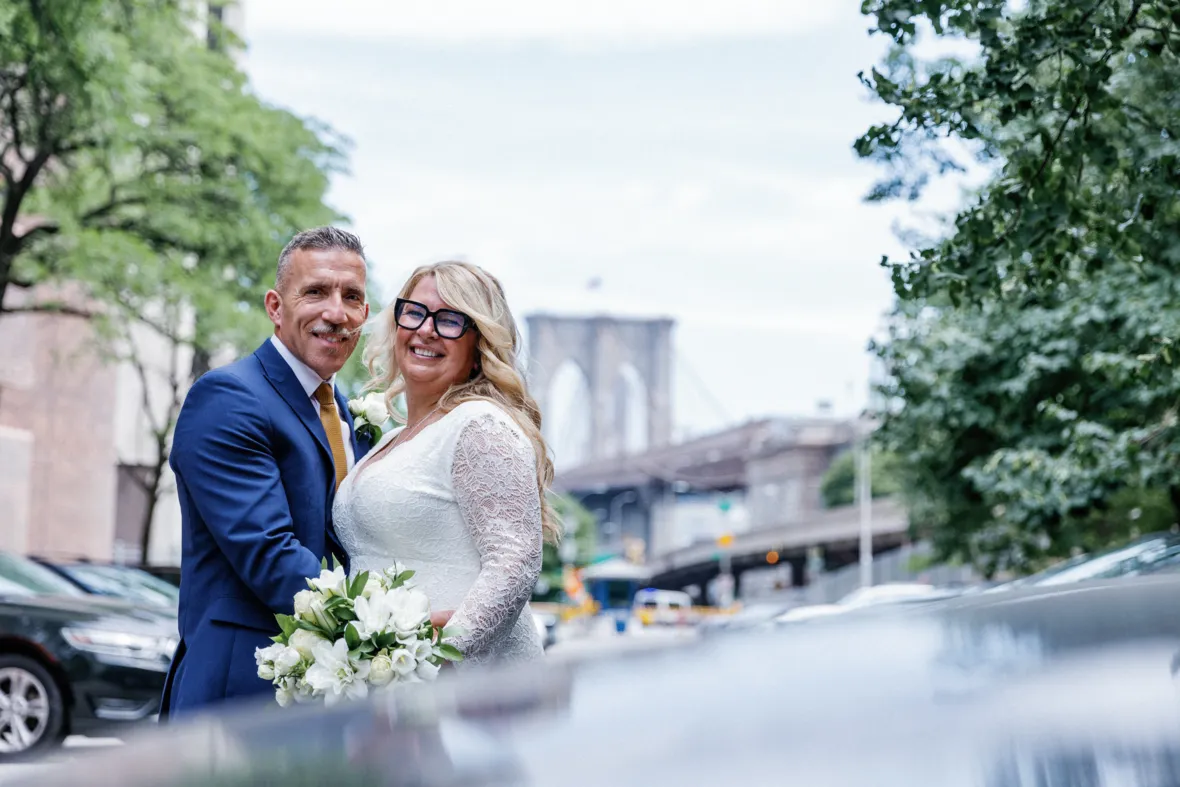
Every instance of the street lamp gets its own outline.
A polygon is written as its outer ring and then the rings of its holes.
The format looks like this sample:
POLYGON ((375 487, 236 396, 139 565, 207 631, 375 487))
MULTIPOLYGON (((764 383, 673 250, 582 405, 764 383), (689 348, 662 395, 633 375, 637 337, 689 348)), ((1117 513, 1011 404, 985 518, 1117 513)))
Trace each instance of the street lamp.
POLYGON ((859 440, 857 479, 857 496, 859 500, 860 526, 859 553, 860 575, 860 585, 867 588, 873 584, 872 522, 871 461, 871 426, 866 424, 858 427, 863 431, 859 440))

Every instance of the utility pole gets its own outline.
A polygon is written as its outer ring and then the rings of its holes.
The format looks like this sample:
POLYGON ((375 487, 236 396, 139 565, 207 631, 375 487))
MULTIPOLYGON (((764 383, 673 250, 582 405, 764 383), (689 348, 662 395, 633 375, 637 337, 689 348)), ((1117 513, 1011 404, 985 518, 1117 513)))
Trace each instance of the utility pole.
POLYGON ((873 583, 872 520, 871 457, 871 423, 866 419, 858 422, 857 477, 857 496, 859 504, 860 521, 859 558, 861 587, 870 587, 873 583))

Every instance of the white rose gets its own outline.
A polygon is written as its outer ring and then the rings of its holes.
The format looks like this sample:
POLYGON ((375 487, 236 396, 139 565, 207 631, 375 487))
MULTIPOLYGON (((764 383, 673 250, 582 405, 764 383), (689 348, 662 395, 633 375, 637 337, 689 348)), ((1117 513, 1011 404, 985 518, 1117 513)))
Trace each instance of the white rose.
POLYGON ((285 708, 291 705, 295 697, 295 692, 289 681, 284 681, 275 689, 275 699, 280 706, 285 708))
POLYGON ((275 658, 273 663, 275 673, 280 676, 285 676, 294 670, 302 660, 302 656, 299 651, 292 647, 286 646, 282 650, 275 658))
POLYGON ((360 416, 364 410, 364 400, 360 398, 356 398, 354 399, 349 399, 347 405, 350 413, 355 417, 360 416))
POLYGON ((369 682, 374 686, 381 687, 390 683, 393 679, 394 675, 393 662, 384 650, 377 655, 370 662, 369 682))
POLYGON ((257 674, 260 679, 270 682, 275 678, 275 672, 274 665, 268 662, 264 662, 258 666, 257 674))
POLYGON ((256 648, 255 653, 256 663, 260 665, 266 662, 273 662, 276 657, 284 650, 285 646, 278 643, 262 648, 256 648))
POLYGON ((391 623, 393 627, 399 635, 406 636, 416 632, 429 618, 430 613, 428 597, 423 592, 403 587, 387 592, 387 602, 392 610, 391 623))
POLYGON ((428 661, 422 661, 417 664, 415 672, 418 677, 425 681, 432 681, 436 679, 440 671, 440 667, 428 661))
POLYGON ((305 659, 311 659, 315 647, 318 643, 326 641, 323 637, 313 632, 303 629, 297 629, 290 637, 288 641, 289 646, 297 652, 299 656, 305 659))
POLYGON ((310 609, 311 601, 316 597, 312 590, 302 590, 295 594, 294 599, 294 612, 296 616, 311 621, 313 620, 306 616, 310 609))
POLYGON ((363 416, 368 423, 379 426, 389 420, 389 413, 385 403, 383 394, 375 393, 371 393, 364 398, 363 403, 363 416))

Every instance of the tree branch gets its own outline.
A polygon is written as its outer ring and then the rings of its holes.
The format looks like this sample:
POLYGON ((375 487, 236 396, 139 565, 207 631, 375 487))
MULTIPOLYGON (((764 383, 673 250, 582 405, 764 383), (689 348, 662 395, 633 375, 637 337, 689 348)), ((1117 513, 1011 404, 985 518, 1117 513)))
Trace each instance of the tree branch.
POLYGON ((13 307, 9 306, 0 307, 0 315, 29 313, 38 314, 55 314, 90 319, 96 316, 95 313, 59 302, 49 302, 13 307))
POLYGON ((116 187, 112 187, 111 192, 112 195, 106 203, 82 214, 79 221, 85 224, 93 220, 104 217, 117 208, 135 205, 142 205, 146 203, 146 199, 141 196, 128 196, 120 198, 115 197, 116 187))

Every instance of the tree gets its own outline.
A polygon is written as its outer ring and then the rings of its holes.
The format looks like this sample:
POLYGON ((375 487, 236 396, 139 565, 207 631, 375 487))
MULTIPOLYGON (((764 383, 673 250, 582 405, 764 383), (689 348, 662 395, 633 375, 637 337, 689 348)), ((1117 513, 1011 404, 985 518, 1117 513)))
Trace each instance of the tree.
MULTIPOLYGON (((891 373, 884 391, 898 406, 887 414, 880 434, 884 445, 898 456, 900 479, 913 508, 913 520, 925 524, 941 556, 960 556, 988 570, 1023 566, 1080 547, 1095 548, 1093 525, 1119 494, 1137 490, 1149 497, 1157 489, 1175 505, 1174 439, 1151 424, 1166 418, 1180 391, 1166 364, 1141 362, 1140 356, 1150 349, 1153 322, 1180 318, 1176 308, 1164 302, 1171 287, 1135 288, 1111 273, 1092 277, 1055 297, 1047 293, 1025 299, 990 300, 957 309, 929 310, 907 302, 898 308, 888 342, 877 348, 891 373)), ((1125 536, 1125 528, 1107 533, 1108 538, 1125 536)))
MULTIPOLYGON (((152 535, 152 526, 160 500, 173 489, 165 486, 165 471, 167 466, 172 432, 180 411, 187 388, 186 356, 191 354, 191 348, 135 323, 122 323, 117 326, 122 336, 110 343, 112 359, 128 365, 133 371, 139 386, 140 400, 139 405, 149 447, 148 463, 140 465, 126 457, 121 459, 120 465, 134 468, 129 476, 141 489, 145 502, 138 528, 140 536, 139 549, 142 562, 148 561, 152 535)), ((175 333, 180 334, 187 316, 182 307, 171 306, 156 318, 175 333)))
MULTIPOLYGON (((846 450, 836 456, 822 478, 821 485, 821 497, 826 508, 850 505, 855 502, 856 496, 857 454, 852 450, 846 450)), ((871 477, 871 495, 874 499, 895 494, 898 490, 894 457, 882 451, 879 446, 874 446, 871 453, 870 473, 871 477)))
POLYGON ((1138 259, 1148 266, 1173 266, 1180 257, 1175 238, 1178 205, 1174 186, 1180 167, 1174 143, 1178 110, 1166 99, 1180 72, 1178 31, 1180 12, 1170 0, 1099 0, 1085 4, 1060 0, 1032 0, 1017 14, 1005 0, 864 0, 861 11, 876 18, 876 31, 891 38, 895 47, 884 67, 861 79, 881 100, 899 110, 896 121, 875 126, 854 143, 859 154, 886 165, 892 174, 870 195, 875 199, 919 195, 932 174, 964 167, 941 141, 954 137, 973 149, 981 160, 1000 162, 998 176, 956 220, 951 236, 890 266, 901 295, 947 295, 953 299, 1068 283, 1072 275, 1100 270, 1113 261, 1138 259), (921 30, 978 43, 979 57, 971 62, 952 58, 922 64, 912 53, 921 30))
MULTIPOLYGON (((60 281, 79 282, 104 317, 148 319, 146 305, 163 297, 190 303, 197 316, 192 337, 175 337, 207 349, 257 335, 262 324, 261 295, 272 281, 276 251, 295 231, 340 218, 322 202, 330 174, 343 160, 327 129, 267 105, 250 92, 245 77, 225 52, 211 50, 192 33, 181 4, 148 0, 84 0, 46 3, 27 0, 9 4, 0 14, 0 182, 4 204, 0 218, 0 310, 8 286, 60 281)), ((30 308, 62 308, 60 303, 37 303, 30 308)))
POLYGON ((882 437, 897 455, 913 518, 932 536, 940 556, 970 559, 986 571, 1023 566, 1127 532, 1125 522, 1112 522, 1109 513, 1129 501, 1167 499, 1180 512, 1180 469, 1172 460, 1180 443, 1176 420, 1180 389, 1171 346, 1180 322, 1173 271, 1179 259, 1176 131, 1180 115, 1169 88, 1180 74, 1180 10, 1172 2, 1032 0, 1018 13, 1003 2, 868 0, 861 8, 895 44, 883 67, 862 80, 899 114, 894 122, 874 126, 854 144, 859 154, 886 166, 891 174, 870 194, 871 199, 917 198, 932 175, 964 167, 944 141, 953 137, 995 168, 995 176, 957 217, 945 237, 913 252, 907 261, 887 261, 899 299, 888 341, 876 347, 890 369, 882 437), (912 50, 922 32, 977 43, 978 57, 919 62, 912 50))
MULTIPOLYGON (((563 541, 572 541, 574 548, 573 566, 584 566, 593 559, 596 546, 596 517, 571 496, 552 494, 551 502, 564 527, 563 541)), ((562 597, 563 563, 559 547, 546 542, 543 547, 543 561, 539 584, 546 591, 534 595, 535 600, 556 601, 562 597)))
MULTIPOLYGON (((0 313, 33 310, 71 312, 92 321, 100 340, 97 350, 134 368, 143 385, 143 412, 157 450, 138 476, 148 500, 148 523, 159 498, 172 428, 191 375, 219 349, 254 345, 271 330, 262 305, 281 246, 297 231, 341 219, 324 201, 330 175, 343 165, 342 142, 325 126, 266 104, 251 92, 247 80, 226 51, 211 49, 191 31, 190 4, 149 0, 15 0, 0 8, 0 313), (137 325, 148 327, 167 342, 166 358, 194 357, 191 368, 152 368, 134 340, 137 325), (81 289, 83 299, 33 298, 18 305, 5 297, 10 288, 69 283, 81 289)), ((229 49, 241 44, 223 29, 215 37, 229 49)), ((142 547, 146 558, 151 528, 145 526, 142 547)))

